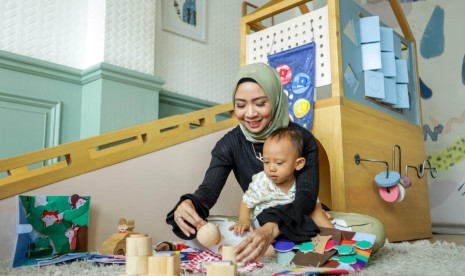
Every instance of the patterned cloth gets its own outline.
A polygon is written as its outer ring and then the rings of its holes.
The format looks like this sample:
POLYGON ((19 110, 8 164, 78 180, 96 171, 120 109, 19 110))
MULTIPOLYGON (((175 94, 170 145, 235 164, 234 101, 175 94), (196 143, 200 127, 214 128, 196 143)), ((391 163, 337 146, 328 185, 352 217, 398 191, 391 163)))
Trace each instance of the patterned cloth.
MULTIPOLYGON (((209 251, 204 251, 199 253, 196 257, 189 261, 190 262, 181 263, 181 268, 184 272, 195 273, 206 273, 206 268, 201 264, 214 261, 220 261, 222 260, 221 256, 213 253, 209 251)), ((238 272, 245 273, 249 273, 264 266, 261 262, 248 262, 244 266, 237 268, 238 272)))
POLYGON ((248 189, 243 196, 243 200, 246 204, 248 208, 254 208, 253 213, 253 220, 264 210, 268 208, 293 202, 295 198, 296 189, 295 182, 290 189, 287 194, 281 191, 266 175, 264 171, 263 171, 254 175, 248 189))

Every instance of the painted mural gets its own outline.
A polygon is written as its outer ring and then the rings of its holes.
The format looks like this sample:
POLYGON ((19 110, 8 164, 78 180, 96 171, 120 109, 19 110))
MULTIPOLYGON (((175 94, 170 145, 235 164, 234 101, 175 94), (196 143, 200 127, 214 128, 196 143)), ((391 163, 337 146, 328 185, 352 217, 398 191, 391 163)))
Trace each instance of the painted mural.
MULTIPOLYGON (((417 43, 417 47, 424 137, 427 157, 433 167, 437 168, 439 172, 437 179, 430 176, 428 181, 430 196, 431 217, 434 231, 440 233, 465 233, 465 217, 461 211, 465 209, 465 41, 463 33, 465 1, 459 0, 400 0, 404 12, 417 43)), ((383 22, 402 33, 392 13, 387 0, 359 1, 362 6, 374 14, 379 14, 383 22)))

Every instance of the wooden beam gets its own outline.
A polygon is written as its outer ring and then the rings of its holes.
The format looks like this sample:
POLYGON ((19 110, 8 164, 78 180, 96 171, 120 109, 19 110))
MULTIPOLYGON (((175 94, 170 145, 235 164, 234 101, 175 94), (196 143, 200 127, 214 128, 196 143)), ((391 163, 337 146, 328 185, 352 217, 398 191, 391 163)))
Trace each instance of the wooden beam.
POLYGON ((253 32, 257 32, 265 29, 268 28, 261 23, 259 22, 255 23, 250 24, 250 30, 255 31, 253 32))
POLYGON ((272 0, 270 1, 256 9, 253 13, 257 12, 261 12, 260 11, 276 4, 283 1, 284 0, 272 0))
POLYGON ((393 12, 397 20, 405 38, 411 42, 415 42, 415 39, 408 23, 406 17, 398 0, 389 0, 390 5, 393 12))
POLYGON ((269 2, 252 13, 243 17, 242 20, 247 24, 249 24, 263 21, 263 20, 274 16, 278 14, 293 8, 303 5, 313 0, 288 0, 284 1, 269 1, 274 2, 272 6, 269 2))
POLYGON ((302 14, 305 14, 310 12, 310 11, 306 5, 305 4, 303 5, 298 6, 298 7, 302 14))

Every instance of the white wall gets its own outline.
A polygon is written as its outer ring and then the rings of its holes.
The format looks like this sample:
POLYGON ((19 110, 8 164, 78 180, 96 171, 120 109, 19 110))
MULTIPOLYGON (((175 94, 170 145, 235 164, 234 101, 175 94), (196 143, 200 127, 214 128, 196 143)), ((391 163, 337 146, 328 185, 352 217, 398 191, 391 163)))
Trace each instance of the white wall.
POLYGON ((160 77, 166 81, 165 90, 213 102, 224 103, 230 101, 232 80, 240 65, 240 41, 239 24, 241 16, 241 0, 206 0, 206 43, 195 41, 163 30, 161 6, 163 0, 139 0, 135 1, 117 0, 1 0, 0 4, 0 50, 27 56, 80 69, 85 69, 97 63, 104 62, 160 77))
POLYGON ((46 1, 14 0, 2 0, 0 3, 0 28, 1 32, 0 41, 0 50, 6 51, 36 58, 56 63, 79 68, 84 65, 82 61, 86 59, 86 51, 85 42, 87 38, 87 29, 88 9, 91 5, 89 0, 46 1))
POLYGON ((241 15, 241 1, 235 0, 207 0, 207 10, 206 43, 195 41, 163 30, 161 8, 161 1, 157 1, 157 16, 155 59, 155 74, 166 81, 164 86, 167 90, 185 95, 219 103, 225 103, 231 101, 232 89, 232 80, 240 67, 240 37, 239 26, 241 15))
MULTIPOLYGON (((91 208, 89 234, 89 250, 97 250, 108 237, 117 232, 117 225, 119 217, 128 217, 135 219, 135 231, 149 234, 155 243, 163 241, 181 241, 172 232, 170 227, 165 222, 166 215, 174 206, 182 194, 193 193, 202 180, 210 161, 210 153, 216 143, 228 130, 209 135, 105 168, 56 183, 24 194, 31 195, 43 194, 48 195, 70 195, 74 193, 91 196, 91 208), (191 161, 195 156, 195 162, 191 161)), ((0 219, 2 226, 0 233, 0 259, 10 259, 14 245, 16 225, 16 206, 15 197, 0 200, 0 219)), ((231 174, 216 206, 211 210, 211 214, 237 215, 242 193, 239 186, 231 174)))

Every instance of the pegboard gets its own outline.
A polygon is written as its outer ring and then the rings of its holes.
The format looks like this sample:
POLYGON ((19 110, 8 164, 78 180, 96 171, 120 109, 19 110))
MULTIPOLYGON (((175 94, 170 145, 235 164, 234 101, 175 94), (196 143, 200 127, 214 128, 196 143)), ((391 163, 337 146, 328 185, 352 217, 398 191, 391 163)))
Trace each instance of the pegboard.
POLYGON ((319 87, 331 84, 330 48, 329 39, 328 8, 325 6, 311 12, 246 36, 246 63, 263 62, 268 64, 267 55, 274 54, 286 50, 315 41, 316 47, 315 72, 315 87, 319 87))

